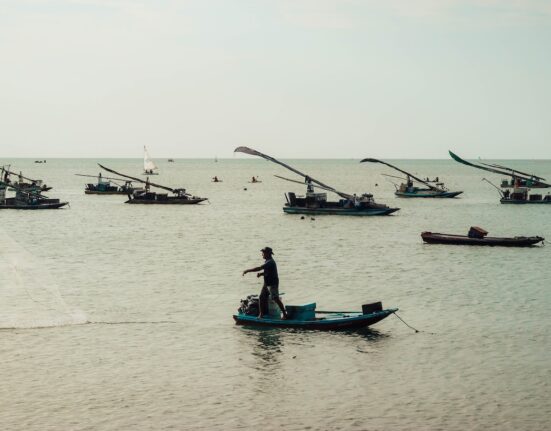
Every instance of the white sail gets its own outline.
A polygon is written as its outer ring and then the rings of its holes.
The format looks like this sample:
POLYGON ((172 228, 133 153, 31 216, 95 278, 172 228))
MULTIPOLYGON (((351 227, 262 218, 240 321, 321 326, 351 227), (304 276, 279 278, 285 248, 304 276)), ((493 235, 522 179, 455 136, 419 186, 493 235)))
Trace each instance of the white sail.
POLYGON ((151 158, 145 146, 144 147, 144 171, 149 172, 158 169, 158 168, 151 158))

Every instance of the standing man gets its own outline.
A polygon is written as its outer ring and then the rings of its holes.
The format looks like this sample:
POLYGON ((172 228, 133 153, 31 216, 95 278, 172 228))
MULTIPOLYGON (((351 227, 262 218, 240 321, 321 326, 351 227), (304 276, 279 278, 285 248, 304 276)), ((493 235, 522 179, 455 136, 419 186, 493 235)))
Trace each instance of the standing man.
POLYGON ((287 313, 279 297, 279 290, 278 292, 279 281, 276 262, 273 258, 273 251, 270 247, 266 247, 261 250, 263 258, 265 259, 265 263, 261 266, 245 270, 243 276, 250 272, 258 272, 257 277, 264 276, 264 283, 259 298, 259 318, 263 318, 263 311, 268 307, 268 295, 270 295, 272 300, 278 305, 283 315, 283 319, 287 319, 287 313))

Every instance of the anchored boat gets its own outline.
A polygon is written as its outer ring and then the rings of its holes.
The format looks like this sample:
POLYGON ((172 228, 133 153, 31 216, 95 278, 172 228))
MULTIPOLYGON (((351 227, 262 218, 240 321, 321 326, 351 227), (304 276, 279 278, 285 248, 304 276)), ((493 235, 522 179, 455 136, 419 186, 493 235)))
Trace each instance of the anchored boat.
POLYGON ((105 177, 100 173, 96 176, 83 174, 75 174, 75 175, 84 177, 97 178, 97 184, 89 183, 85 185, 85 194, 106 195, 126 195, 131 194, 139 189, 132 187, 132 181, 119 178, 105 177))
POLYGON ((490 164, 484 163, 478 164, 467 161, 450 151, 449 152, 450 156, 457 162, 479 169, 494 173, 496 173, 510 177, 507 179, 503 179, 499 187, 494 184, 485 178, 481 179, 496 188, 500 195, 500 202, 503 204, 551 204, 551 194, 544 195, 540 193, 532 193, 531 189, 551 188, 551 185, 544 182, 545 178, 533 174, 527 173, 496 164, 490 164))
POLYGON ((424 242, 431 244, 473 245, 482 246, 497 246, 520 247, 528 247, 544 241, 543 237, 537 236, 527 237, 523 236, 509 237, 490 237, 486 236, 488 232, 482 228, 474 226, 470 228, 468 235, 461 235, 427 232, 423 232, 421 236, 424 242))
POLYGON ((100 164, 97 164, 103 169, 114 174, 134 181, 142 183, 145 185, 144 189, 133 189, 133 192, 127 194, 129 199, 125 202, 131 204, 151 204, 174 205, 185 205, 196 204, 208 200, 205 198, 194 196, 186 192, 186 189, 182 188, 175 189, 150 182, 148 176, 145 181, 141 179, 117 172, 100 164), (150 191, 150 187, 154 187, 165 190, 173 194, 173 196, 169 196, 168 193, 159 193, 150 191))
POLYGON ((365 162, 380 163, 390 167, 406 175, 406 178, 398 177, 386 174, 382 174, 387 177, 397 178, 404 181, 400 185, 393 183, 396 189, 395 195, 399 197, 416 198, 453 198, 464 192, 460 191, 450 191, 445 187, 444 183, 439 181, 437 176, 436 181, 424 180, 416 176, 389 163, 373 158, 365 158, 359 162, 361 163, 365 162), (414 181, 425 186, 425 187, 414 186, 414 181))
POLYGON ((342 192, 311 177, 284 163, 270 156, 266 155, 248 147, 238 147, 234 151, 261 157, 267 160, 280 165, 299 175, 304 178, 304 182, 298 181, 275 175, 277 177, 284 180, 300 184, 306 185, 307 189, 305 196, 298 196, 292 192, 285 194, 287 202, 283 208, 284 212, 290 214, 325 215, 348 215, 361 216, 388 215, 399 210, 399 208, 391 208, 386 205, 376 203, 372 194, 366 193, 359 196, 342 192), (315 188, 337 194, 341 199, 337 201, 327 201, 327 193, 320 192, 316 192, 315 188))
POLYGON ((381 302, 362 305, 362 311, 316 311, 316 303, 301 305, 286 305, 286 311, 289 318, 282 320, 278 312, 271 311, 266 317, 258 318, 258 306, 254 306, 258 299, 257 295, 251 295, 241 302, 241 306, 233 317, 237 325, 262 327, 283 328, 293 328, 313 330, 340 330, 366 328, 384 319, 399 310, 397 308, 383 309, 381 302))
POLYGON ((0 209, 27 209, 31 210, 46 209, 55 209, 60 208, 68 204, 68 202, 61 202, 60 199, 51 199, 41 193, 41 189, 35 186, 27 187, 21 187, 18 182, 11 182, 10 175, 18 175, 2 167, 0 174, 0 209), (16 192, 14 197, 6 197, 8 187, 16 192))

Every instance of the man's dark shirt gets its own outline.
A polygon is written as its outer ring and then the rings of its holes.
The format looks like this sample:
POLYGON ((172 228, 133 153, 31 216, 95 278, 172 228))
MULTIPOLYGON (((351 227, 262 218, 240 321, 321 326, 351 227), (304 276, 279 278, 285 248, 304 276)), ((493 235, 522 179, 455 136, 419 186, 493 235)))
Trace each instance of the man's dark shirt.
POLYGON ((265 262, 261 267, 264 272, 264 281, 267 286, 278 286, 279 281, 276 262, 272 258, 268 258, 265 262))

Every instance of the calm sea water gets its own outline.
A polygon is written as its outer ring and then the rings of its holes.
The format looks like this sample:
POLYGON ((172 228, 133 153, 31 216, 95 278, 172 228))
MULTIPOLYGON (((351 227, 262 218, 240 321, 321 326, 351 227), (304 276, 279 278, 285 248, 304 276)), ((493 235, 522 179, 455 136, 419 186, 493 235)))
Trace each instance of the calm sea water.
MULTIPOLYGON (((273 178, 273 174, 294 177, 282 168, 259 159, 159 161, 161 175, 152 180, 210 198, 210 204, 176 207, 125 205, 121 196, 84 196, 84 179, 74 173, 98 174, 96 160, 53 160, 39 166, 31 160, 0 160, 31 177, 42 178, 55 188, 47 195, 70 201, 70 208, 56 211, 0 211, 0 294, 0 427, 6 430, 222 430, 232 429, 341 430, 550 430, 551 348, 551 247, 524 249, 455 247, 422 244, 421 231, 465 233, 471 225, 482 226, 495 235, 540 235, 551 239, 551 206, 500 206, 496 190, 480 179, 485 176, 497 183, 500 178, 449 161, 395 161, 399 165, 422 176, 439 176, 452 189, 465 190, 458 200, 409 200, 394 198, 394 187, 379 174, 391 170, 350 160, 295 160, 288 163, 346 192, 373 192, 377 200, 402 209, 390 217, 344 218, 332 216, 301 219, 281 212, 285 191, 303 192, 303 187, 273 178), (251 274, 243 278, 240 272, 262 262, 259 249, 267 245, 275 249, 285 303, 297 304, 315 301, 320 309, 359 309, 362 303, 381 300, 386 307, 400 307, 400 316, 422 332, 415 333, 392 316, 364 332, 329 333, 236 328, 231 317, 243 296, 260 291, 260 281, 251 274), (261 176, 262 184, 248 184, 251 175, 261 176), (223 183, 209 181, 216 174, 223 183)), ((519 169, 551 177, 551 161, 509 161, 519 169)), ((123 172, 139 174, 141 161, 116 159, 99 161, 123 172)))

